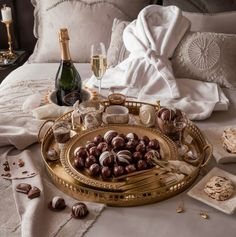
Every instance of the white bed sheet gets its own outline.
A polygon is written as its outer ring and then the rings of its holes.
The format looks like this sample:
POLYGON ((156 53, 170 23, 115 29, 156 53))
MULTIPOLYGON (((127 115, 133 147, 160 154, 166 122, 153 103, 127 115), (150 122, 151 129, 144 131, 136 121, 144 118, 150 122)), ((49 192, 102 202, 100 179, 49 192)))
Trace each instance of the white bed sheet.
MULTIPOLYGON (((167 237, 171 236, 194 237, 204 236, 213 237, 220 237, 224 236, 231 237, 235 237, 236 229, 235 221, 236 219, 236 214, 229 216, 190 198, 184 193, 180 195, 158 203, 138 207, 122 208, 107 207, 93 226, 85 235, 87 237, 101 237, 108 236, 121 237, 132 236, 139 237, 147 236, 152 237, 156 236, 167 237), (175 210, 183 197, 187 211, 182 214, 177 214, 175 210), (209 212, 210 220, 204 220, 199 215, 200 210, 205 210, 209 212)), ((53 83, 58 64, 25 64, 10 74, 2 83, 0 87, 1 90, 8 87, 9 84, 29 80, 47 82, 50 78, 53 83)), ((214 112, 211 118, 197 123, 202 129, 217 126, 215 127, 236 124, 236 90, 225 90, 226 94, 229 98, 231 102, 229 111, 225 112, 214 112)), ((0 236, 20 236, 20 228, 11 229, 3 228, 8 223, 0 223, 0 236)), ((88 64, 76 65, 83 79, 87 78, 91 75, 88 64)), ((236 175, 236 165, 218 165, 219 167, 231 172, 236 175)), ((35 144, 30 148, 37 158, 40 156, 39 144, 35 144)), ((11 188, 1 179, 1 194, 3 194, 7 188, 11 188)), ((9 212, 8 206, 0 206, 1 216, 9 212)), ((14 223, 19 224, 17 213, 10 213, 10 219, 14 219, 14 223)), ((13 197, 1 195, 1 199, 3 197, 8 201, 5 203, 13 203, 13 197)), ((216 164, 212 161, 209 167, 216 164)), ((10 209, 14 212, 14 208, 10 209)), ((0 149, 1 154, 2 149, 0 149)))

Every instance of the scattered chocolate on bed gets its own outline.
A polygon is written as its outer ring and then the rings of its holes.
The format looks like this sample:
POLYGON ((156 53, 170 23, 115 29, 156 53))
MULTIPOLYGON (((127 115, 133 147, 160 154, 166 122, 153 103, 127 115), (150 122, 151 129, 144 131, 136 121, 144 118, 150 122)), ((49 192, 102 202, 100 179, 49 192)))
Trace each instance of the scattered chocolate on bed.
POLYGON ((19 167, 23 167, 25 164, 25 162, 21 159, 18 160, 18 165, 19 167))
POLYGON ((89 212, 87 207, 84 203, 80 202, 77 203, 72 206, 72 210, 71 215, 73 218, 80 219, 85 218, 88 214, 89 212))
POLYGON ((65 200, 62 198, 58 196, 55 196, 48 204, 48 208, 51 210, 56 211, 60 211, 65 209, 66 207, 65 200))
POLYGON ((27 183, 19 183, 16 187, 16 191, 21 193, 28 194, 31 189, 31 185, 27 183))
POLYGON ((26 171, 22 171, 22 174, 27 174, 29 172, 25 170, 26 171))
POLYGON ((5 172, 10 171, 10 167, 9 166, 5 166, 4 169, 4 171, 7 171, 5 172))
POLYGON ((39 188, 34 186, 29 190, 28 194, 28 198, 31 199, 38 197, 39 197, 41 192, 39 188))

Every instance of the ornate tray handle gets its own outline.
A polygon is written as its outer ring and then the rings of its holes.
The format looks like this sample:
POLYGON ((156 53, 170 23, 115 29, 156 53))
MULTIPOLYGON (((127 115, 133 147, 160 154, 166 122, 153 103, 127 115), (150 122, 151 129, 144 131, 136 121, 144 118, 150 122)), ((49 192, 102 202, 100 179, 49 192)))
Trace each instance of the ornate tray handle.
POLYGON ((212 145, 208 144, 204 146, 203 151, 203 162, 200 167, 202 168, 206 166, 206 165, 212 157, 213 149, 212 145))

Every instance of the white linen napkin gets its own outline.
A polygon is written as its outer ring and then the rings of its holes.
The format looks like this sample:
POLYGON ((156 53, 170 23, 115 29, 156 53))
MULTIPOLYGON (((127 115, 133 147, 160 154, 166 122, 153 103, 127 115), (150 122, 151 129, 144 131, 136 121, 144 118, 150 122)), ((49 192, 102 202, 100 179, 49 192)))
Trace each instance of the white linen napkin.
POLYGON ((21 237, 39 237, 43 236, 47 237, 60 236, 82 236, 94 222, 106 205, 86 202, 90 213, 84 220, 79 220, 71 218, 71 206, 78 201, 71 198, 61 192, 53 185, 49 182, 44 169, 39 169, 38 174, 30 177, 22 177, 22 170, 28 170, 28 174, 32 173, 33 170, 36 173, 36 168, 32 153, 28 150, 25 150, 19 154, 12 156, 7 154, 13 149, 11 148, 1 155, 1 161, 6 159, 11 166, 12 182, 13 194, 18 213, 21 220, 21 237), (41 191, 41 196, 33 199, 28 199, 27 195, 22 193, 16 192, 16 186, 20 183, 26 183, 38 187, 41 191), (54 212, 49 210, 47 206, 54 196, 60 196, 64 198, 67 205, 66 209, 60 212, 54 212), (17 160, 22 159, 25 163, 25 167, 19 168, 17 165, 17 160), (15 161, 16 165, 12 165, 15 161))

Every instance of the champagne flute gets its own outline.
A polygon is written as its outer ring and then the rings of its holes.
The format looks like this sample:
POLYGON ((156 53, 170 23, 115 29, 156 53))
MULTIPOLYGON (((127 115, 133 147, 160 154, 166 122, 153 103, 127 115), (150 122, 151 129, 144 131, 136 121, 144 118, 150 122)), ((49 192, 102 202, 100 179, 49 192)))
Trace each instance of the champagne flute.
POLYGON ((101 82, 102 78, 106 71, 107 67, 107 62, 106 51, 104 43, 100 42, 101 43, 91 45, 91 68, 96 79, 99 80, 99 95, 101 92, 101 82))

